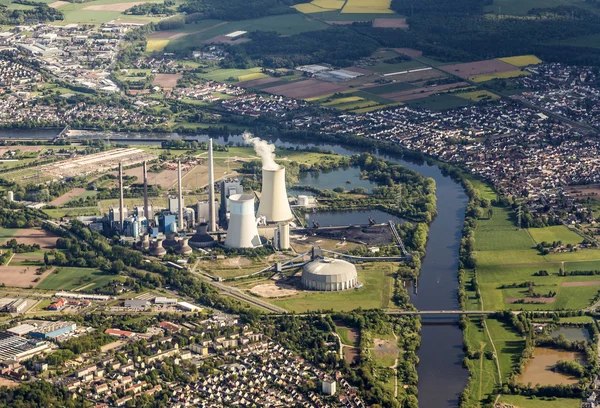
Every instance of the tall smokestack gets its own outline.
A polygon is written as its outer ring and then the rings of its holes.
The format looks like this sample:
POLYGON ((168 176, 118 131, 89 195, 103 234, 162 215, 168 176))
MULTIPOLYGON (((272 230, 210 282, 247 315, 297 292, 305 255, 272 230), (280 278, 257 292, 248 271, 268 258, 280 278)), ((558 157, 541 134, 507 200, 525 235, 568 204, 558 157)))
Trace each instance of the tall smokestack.
POLYGON ((122 231, 123 230, 124 224, 124 208, 123 187, 123 177, 122 164, 123 163, 119 162, 119 200, 120 198, 119 205, 119 219, 120 223, 119 227, 122 231))
POLYGON ((178 226, 180 230, 184 230, 183 223, 183 214, 184 210, 183 205, 182 186, 181 165, 181 161, 178 161, 178 216, 179 224, 178 226))
POLYGON ((208 184, 209 192, 209 219, 208 232, 216 232, 216 216, 215 205, 214 198, 215 200, 214 183, 214 175, 213 152, 213 141, 210 137, 208 146, 209 176, 209 186, 208 184))
POLYGON ((147 161, 143 161, 143 169, 144 191, 144 217, 148 220, 149 220, 149 216, 148 197, 148 184, 147 165, 147 161))

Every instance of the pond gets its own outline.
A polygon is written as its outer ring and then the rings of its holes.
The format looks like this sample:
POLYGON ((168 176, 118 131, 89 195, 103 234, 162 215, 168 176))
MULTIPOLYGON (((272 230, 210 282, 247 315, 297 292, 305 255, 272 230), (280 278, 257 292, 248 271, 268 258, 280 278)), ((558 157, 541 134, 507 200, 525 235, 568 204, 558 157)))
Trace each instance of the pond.
POLYGON ((576 384, 579 379, 573 376, 570 376, 554 371, 554 367, 558 361, 562 360, 567 361, 577 361, 584 363, 585 359, 582 353, 552 349, 548 348, 536 347, 530 360, 528 361, 522 374, 519 378, 519 382, 526 384, 530 383, 543 385, 576 384))
MULTIPOLYGON (((303 172, 299 174, 299 179, 296 185, 301 186, 310 186, 315 187, 321 190, 332 190, 337 187, 342 187, 348 190, 359 187, 365 188, 370 193, 376 184, 367 179, 361 179, 360 169, 357 167, 351 167, 347 168, 341 168, 329 171, 313 172, 303 172)), ((287 191, 292 195, 311 194, 310 192, 300 189, 291 188, 287 191)))
POLYGON ((552 337, 555 338, 562 334, 567 340, 572 341, 586 341, 590 339, 589 331, 585 328, 579 327, 569 327, 561 326, 554 330, 551 334, 552 337))

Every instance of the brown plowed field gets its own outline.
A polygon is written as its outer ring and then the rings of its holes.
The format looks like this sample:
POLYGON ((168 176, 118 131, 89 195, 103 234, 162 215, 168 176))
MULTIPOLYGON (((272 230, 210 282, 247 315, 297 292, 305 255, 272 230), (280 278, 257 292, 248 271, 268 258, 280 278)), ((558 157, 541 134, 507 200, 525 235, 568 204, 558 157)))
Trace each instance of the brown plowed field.
POLYGON ((182 76, 182 74, 157 74, 154 79, 152 83, 153 86, 159 86, 165 88, 172 88, 176 87, 178 81, 182 76))
POLYGON ((267 77, 269 78, 263 78, 252 80, 237 83, 238 86, 246 88, 247 87, 252 87, 260 85, 267 84, 273 82, 277 82, 281 79, 272 77, 267 77))
POLYGON ((600 285, 600 281, 596 280, 597 281, 572 282, 563 282, 562 285, 564 287, 581 287, 596 286, 600 285))
POLYGON ((324 82, 313 79, 310 79, 264 89, 265 92, 281 95, 292 98, 300 98, 298 99, 310 98, 319 96, 343 91, 348 89, 347 85, 324 82))
POLYGON ((72 199, 82 194, 86 191, 84 188, 75 188, 55 199, 51 202, 48 204, 55 206, 60 206, 66 203, 72 199))
POLYGON ((56 246, 56 242, 58 237, 42 229, 24 228, 12 235, 9 239, 16 239, 18 243, 22 244, 31 245, 36 243, 40 245, 41 248, 46 249, 54 249, 56 246))
POLYGON ((442 66, 439 69, 463 78, 467 78, 483 74, 500 72, 513 71, 518 68, 514 66, 496 59, 492 59, 490 60, 486 60, 467 63, 442 66))
POLYGON ((379 19, 374 19, 372 25, 377 28, 401 28, 405 29, 409 28, 408 24, 406 23, 406 19, 400 18, 377 18, 379 19))
POLYGON ((54 267, 46 271, 41 275, 36 275, 37 266, 0 266, 0 284, 11 287, 21 287, 26 288, 30 286, 34 287, 53 271, 54 267), (34 282, 35 278, 40 278, 38 282, 34 282))
POLYGON ((122 12, 127 10, 135 6, 140 4, 144 4, 146 2, 132 2, 116 4, 89 5, 81 10, 88 11, 117 11, 122 12))

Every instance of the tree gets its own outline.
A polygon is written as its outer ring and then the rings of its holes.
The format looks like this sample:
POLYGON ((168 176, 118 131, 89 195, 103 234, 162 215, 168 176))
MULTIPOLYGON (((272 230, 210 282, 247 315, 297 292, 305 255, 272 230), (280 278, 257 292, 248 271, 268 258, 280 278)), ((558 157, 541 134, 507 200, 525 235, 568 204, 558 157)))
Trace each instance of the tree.
POLYGON ((125 266, 124 262, 122 260, 118 259, 118 260, 112 262, 111 267, 111 272, 115 274, 117 274, 123 271, 125 267, 125 266))

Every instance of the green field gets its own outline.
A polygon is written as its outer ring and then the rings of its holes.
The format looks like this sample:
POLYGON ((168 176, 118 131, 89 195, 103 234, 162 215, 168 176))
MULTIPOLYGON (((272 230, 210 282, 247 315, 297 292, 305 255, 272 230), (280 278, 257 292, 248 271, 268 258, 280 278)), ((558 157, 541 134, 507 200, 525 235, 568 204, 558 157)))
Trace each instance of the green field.
POLYGON ((467 106, 472 104, 472 101, 452 95, 448 94, 440 94, 418 99, 411 100, 405 102, 407 105, 420 107, 426 109, 437 111, 442 111, 467 106))
POLYGON ((11 238, 19 229, 17 228, 0 228, 0 244, 3 243, 11 238))
POLYGON ((176 39, 170 41, 164 50, 171 52, 197 48, 201 46, 203 41, 239 30, 251 32, 254 31, 275 31, 283 35, 291 35, 311 31, 322 30, 328 28, 327 24, 304 15, 300 13, 293 13, 284 15, 270 16, 247 20, 228 22, 224 22, 216 20, 210 20, 209 25, 204 22, 175 32, 187 32, 192 34, 176 39), (202 30, 202 32, 194 32, 202 30))
POLYGON ((581 47, 600 48, 600 34, 595 34, 591 35, 575 37, 555 42, 550 45, 561 45, 566 46, 581 47))
POLYGON ((378 86, 363 88, 363 91, 373 94, 378 95, 395 92, 403 91, 416 88, 414 86, 404 82, 397 82, 378 86))
POLYGON ((529 228, 528 231, 535 242, 538 243, 544 242, 551 243, 557 241, 561 241, 564 245, 569 244, 577 244, 582 242, 583 238, 564 225, 554 226, 540 228, 529 228))
POLYGON ((41 210, 50 217, 55 219, 63 217, 74 217, 90 215, 101 215, 98 207, 76 207, 72 208, 68 208, 46 209, 41 210))
POLYGON ((316 292, 302 291, 297 295, 279 299, 265 299, 276 305, 295 312, 305 312, 309 310, 325 310, 332 309, 338 311, 349 311, 360 307, 364 309, 385 308, 389 306, 393 287, 393 275, 396 264, 388 263, 371 263, 363 265, 364 269, 358 266, 358 280, 365 285, 361 289, 338 292, 316 292))
POLYGON ((521 335, 514 331, 511 327, 504 323, 494 319, 487 319, 487 325, 497 351, 503 382, 506 382, 515 364, 518 364, 522 351, 525 345, 525 341, 521 335))
POLYGON ((519 408, 579 408, 581 405, 581 400, 579 399, 558 398, 553 400, 544 400, 540 398, 512 395, 502 395, 498 402, 502 403, 511 404, 519 408))
MULTIPOLYGON (((576 252, 558 253, 541 256, 535 247, 536 243, 532 237, 539 241, 546 240, 550 242, 560 240, 566 243, 580 242, 580 237, 565 227, 559 226, 525 230, 515 227, 514 214, 511 209, 495 206, 491 219, 484 218, 479 220, 475 235, 475 256, 477 260, 477 275, 484 308, 491 310, 512 309, 535 310, 581 309, 589 306, 600 288, 596 282, 600 282, 600 276, 559 276, 559 270, 563 267, 565 271, 580 270, 600 270, 600 250, 581 250, 576 252), (550 303, 531 303, 527 304, 515 303, 510 299, 522 299, 530 297, 527 287, 500 289, 500 285, 520 284, 526 282, 534 282, 534 293, 545 294, 551 291, 557 294, 550 303), (563 286, 568 282, 592 282, 585 286, 563 286), (541 270, 546 270, 551 276, 532 276, 541 270)), ((469 303, 469 307, 477 306, 469 303)))
POLYGON ((90 291, 97 287, 103 286, 113 280, 121 280, 122 277, 115 275, 107 274, 97 269, 69 267, 59 267, 59 273, 54 272, 49 275, 35 287, 38 289, 57 290, 72 290, 81 288, 85 286, 85 291, 90 291))
MULTIPOLYGON (((131 2, 122 0, 94 0, 93 2, 71 3, 59 7, 59 9, 65 16, 64 20, 59 22, 53 22, 60 24, 81 23, 96 24, 100 24, 119 19, 119 20, 131 22, 148 23, 154 21, 159 21, 161 17, 154 17, 125 15, 122 11, 116 10, 110 10, 110 5, 116 5, 131 2), (98 10, 99 6, 107 6, 102 10, 98 10), (89 9, 90 6, 94 9, 89 9)), ((145 0, 146 3, 162 3, 162 0, 145 0)), ((46 3, 52 3, 55 1, 45 0, 46 3)))
POLYGON ((495 360, 488 359, 485 355, 486 352, 493 352, 493 348, 489 338, 484 328, 480 327, 479 321, 479 317, 471 317, 463 333, 466 341, 469 345, 471 349, 480 351, 481 355, 479 359, 475 360, 468 360, 469 369, 471 376, 471 399, 474 404, 479 404, 485 397, 493 392, 495 387, 498 383, 498 370, 496 366, 495 360))

